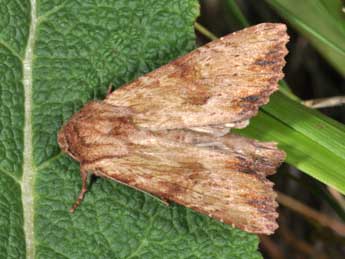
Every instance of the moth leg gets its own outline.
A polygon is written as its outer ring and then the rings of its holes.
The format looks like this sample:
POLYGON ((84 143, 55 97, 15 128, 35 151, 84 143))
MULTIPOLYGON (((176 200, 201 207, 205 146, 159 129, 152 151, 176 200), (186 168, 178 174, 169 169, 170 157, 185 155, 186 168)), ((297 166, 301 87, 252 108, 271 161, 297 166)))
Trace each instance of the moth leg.
POLYGON ((79 206, 84 198, 84 196, 87 191, 87 180, 88 174, 86 170, 81 169, 80 171, 80 175, 82 180, 82 187, 78 197, 76 201, 73 205, 70 210, 71 213, 74 213, 75 209, 79 206))
POLYGON ((112 83, 111 82, 108 87, 107 94, 106 96, 108 96, 112 93, 113 87, 112 83))
POLYGON ((160 202, 166 206, 169 206, 170 205, 169 200, 165 198, 162 196, 156 195, 145 191, 139 190, 150 196, 156 200, 160 202))
POLYGON ((161 197, 159 197, 159 199, 165 206, 169 206, 170 204, 168 199, 161 197))

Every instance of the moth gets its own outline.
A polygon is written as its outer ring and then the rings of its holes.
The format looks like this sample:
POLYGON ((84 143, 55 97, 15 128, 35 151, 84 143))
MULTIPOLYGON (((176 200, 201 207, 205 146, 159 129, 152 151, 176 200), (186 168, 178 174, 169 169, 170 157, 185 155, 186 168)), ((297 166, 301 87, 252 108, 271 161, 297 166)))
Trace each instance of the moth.
POLYGON ((228 132, 233 128, 244 128, 248 123, 250 118, 257 113, 260 106, 267 103, 271 94, 278 89, 278 81, 283 78, 282 68, 285 64, 284 58, 287 53, 286 44, 289 38, 284 24, 272 23, 263 23, 228 35, 205 45, 109 93, 103 101, 91 101, 71 117, 58 133, 58 142, 62 150, 80 163, 82 186, 79 196, 71 209, 71 213, 79 206, 87 189, 87 178, 89 173, 107 178, 159 197, 164 201, 172 201, 251 233, 271 234, 278 226, 276 222, 278 215, 276 211, 277 205, 273 184, 265 177, 274 173, 285 157, 285 153, 277 148, 276 143, 265 143, 243 137, 228 132))

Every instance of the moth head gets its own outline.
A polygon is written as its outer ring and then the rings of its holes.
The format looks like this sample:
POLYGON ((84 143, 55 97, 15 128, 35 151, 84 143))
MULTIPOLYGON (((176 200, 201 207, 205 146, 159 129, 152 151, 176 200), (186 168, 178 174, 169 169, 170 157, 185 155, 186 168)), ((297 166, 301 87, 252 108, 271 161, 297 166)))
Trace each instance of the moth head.
POLYGON ((68 131, 68 125, 65 125, 63 128, 62 127, 58 133, 58 137, 57 140, 60 147, 62 151, 66 153, 74 159, 80 162, 78 153, 76 151, 73 146, 73 141, 71 141, 70 135, 68 131))
POLYGON ((62 151, 66 153, 74 159, 80 162, 81 161, 80 146, 80 139, 79 134, 78 125, 80 125, 80 121, 86 120, 84 119, 88 117, 88 113, 92 115, 92 106, 97 102, 90 102, 84 106, 81 110, 73 115, 63 126, 58 132, 57 141, 62 151), (90 110, 91 107, 91 112, 90 110))
POLYGON ((118 107, 107 104, 103 102, 92 101, 87 104, 78 112, 73 115, 63 126, 58 133, 57 141, 62 151, 66 153, 79 162, 92 161, 101 158, 103 155, 108 156, 114 156, 122 154, 127 151, 124 144, 124 142, 130 132, 135 132, 135 127, 131 119, 132 113, 127 107, 118 107), (110 143, 113 145, 106 145, 110 143))

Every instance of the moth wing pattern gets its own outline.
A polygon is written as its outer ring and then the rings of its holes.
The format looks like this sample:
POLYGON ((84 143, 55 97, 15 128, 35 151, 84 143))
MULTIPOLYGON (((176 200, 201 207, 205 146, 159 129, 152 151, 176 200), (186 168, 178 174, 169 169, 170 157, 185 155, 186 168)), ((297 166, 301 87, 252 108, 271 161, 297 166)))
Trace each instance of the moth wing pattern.
POLYGON ((277 212, 276 194, 273 190, 273 183, 267 180, 265 176, 273 173, 284 157, 284 153, 276 150, 275 144, 269 143, 261 143, 231 134, 223 137, 211 137, 206 134, 185 130, 170 131, 150 133, 144 142, 139 134, 132 133, 131 145, 139 145, 127 155, 115 159, 107 158, 90 163, 85 165, 86 170, 91 171, 97 170, 98 175, 115 180, 140 190, 145 191, 167 200, 173 201, 226 223, 242 229, 249 232, 271 234, 278 227, 276 222, 277 212), (240 150, 232 145, 237 142, 244 148, 240 150))
POLYGON ((229 128, 240 128, 245 126, 250 118, 256 114, 260 105, 267 103, 269 96, 278 88, 277 83, 283 76, 282 69, 285 63, 284 56, 288 53, 285 45, 288 40, 285 24, 264 23, 229 35, 219 40, 210 43, 110 93, 104 101, 94 101, 87 104, 67 122, 58 134, 58 143, 64 151, 80 162, 83 179, 83 189, 76 204, 78 205, 85 191, 85 173, 91 172, 99 176, 108 178, 160 197, 165 200, 170 200, 252 233, 272 234, 277 227, 276 195, 273 189, 273 183, 266 179, 267 175, 273 174, 286 155, 273 143, 264 143, 227 133, 229 128))
POLYGON ((144 130, 136 126, 131 119, 131 111, 123 107, 117 107, 101 102, 90 102, 79 112, 74 115, 59 133, 59 144, 64 151, 80 162, 83 184, 81 195, 76 204, 78 206, 86 189, 86 174, 90 172, 98 176, 109 178, 137 189, 160 197, 164 200, 170 200, 242 229, 248 232, 270 234, 277 228, 276 195, 273 189, 273 183, 266 179, 266 175, 272 175, 285 156, 283 151, 278 150, 274 143, 264 143, 233 134, 228 134, 224 136, 216 136, 187 129, 165 130, 156 131, 144 130))
POLYGON ((241 128, 246 126, 249 118, 256 114, 260 106, 268 102, 270 95, 278 89, 278 81, 283 78, 282 68, 285 64, 284 58, 287 53, 286 44, 289 38, 286 32, 286 25, 274 23, 263 23, 231 34, 207 44, 172 62, 157 69, 118 89, 106 97, 105 102, 116 106, 129 107, 135 111, 134 121, 138 126, 155 130, 181 128, 191 128, 200 129, 204 126, 208 127, 212 125, 225 125, 229 128, 233 127, 241 128))

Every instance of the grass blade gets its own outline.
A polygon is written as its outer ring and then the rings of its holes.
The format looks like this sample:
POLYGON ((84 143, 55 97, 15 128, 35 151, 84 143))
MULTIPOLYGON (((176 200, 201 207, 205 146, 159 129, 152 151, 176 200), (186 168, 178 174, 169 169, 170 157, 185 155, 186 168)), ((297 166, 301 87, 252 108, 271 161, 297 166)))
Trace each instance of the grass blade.
POLYGON ((333 151, 316 142, 307 136, 287 125, 264 111, 260 111, 258 115, 251 120, 250 126, 244 129, 235 131, 241 134, 264 141, 275 141, 279 143, 279 147, 283 149, 287 154, 286 162, 293 165, 297 168, 301 170, 320 181, 332 186, 339 191, 345 194, 345 160, 339 156, 333 151))
POLYGON ((297 0, 267 0, 267 2, 308 39, 319 51, 322 55, 326 57, 331 64, 343 75, 345 75, 345 15, 342 11, 342 5, 341 1, 335 0, 307 0, 303 1, 297 0))

